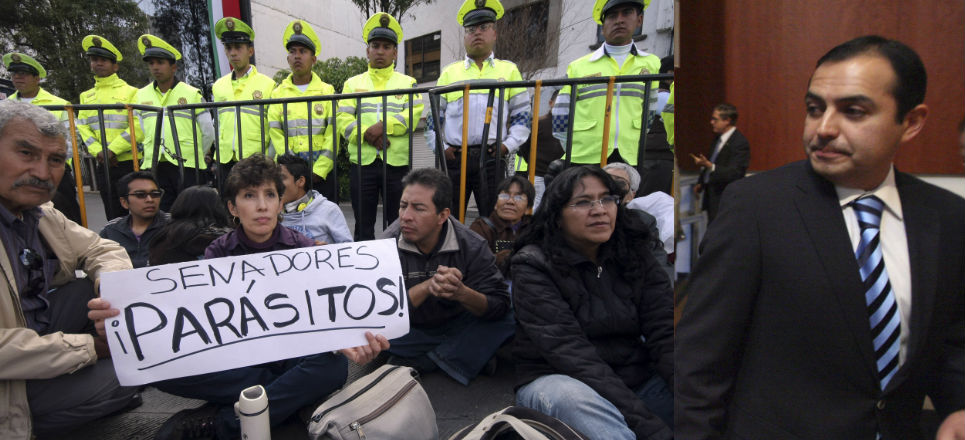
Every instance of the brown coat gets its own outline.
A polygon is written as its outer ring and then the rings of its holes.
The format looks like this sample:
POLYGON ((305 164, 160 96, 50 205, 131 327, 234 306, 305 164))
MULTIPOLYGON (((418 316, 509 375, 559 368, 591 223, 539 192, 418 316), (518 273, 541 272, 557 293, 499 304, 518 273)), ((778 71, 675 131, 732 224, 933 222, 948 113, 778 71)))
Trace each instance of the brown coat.
MULTIPOLYGON (((92 336, 85 334, 65 334, 58 332, 40 337, 34 330, 25 327, 26 321, 21 310, 19 295, 7 252, 0 252, 0 355, 0 439, 29 439, 31 435, 31 420, 26 390, 26 380, 51 378, 70 373, 95 363, 97 359, 92 336)), ((59 260, 60 264, 51 286, 60 286, 72 279, 77 269, 85 271, 98 288, 101 273, 130 269, 131 263, 125 250, 115 242, 100 238, 96 233, 69 220, 52 206, 51 202, 41 206, 42 214, 38 230, 59 260)))
POLYGON ((472 223, 470 229, 486 239, 490 250, 495 255, 497 268, 502 272, 503 276, 508 278, 509 266, 509 260, 512 249, 512 244, 529 224, 532 219, 532 215, 524 215, 520 222, 520 226, 515 230, 494 212, 488 218, 488 223, 486 218, 479 218, 472 223))

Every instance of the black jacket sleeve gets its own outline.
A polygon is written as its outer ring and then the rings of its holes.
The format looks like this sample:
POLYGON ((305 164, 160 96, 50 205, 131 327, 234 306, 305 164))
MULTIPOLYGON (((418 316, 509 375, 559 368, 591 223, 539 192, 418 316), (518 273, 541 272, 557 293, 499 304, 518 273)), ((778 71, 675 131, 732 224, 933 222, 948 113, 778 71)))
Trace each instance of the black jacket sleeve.
POLYGON ((505 315, 509 310, 510 299, 506 283, 495 263, 495 259, 488 247, 488 243, 482 238, 474 234, 466 239, 465 269, 463 273, 463 284, 479 292, 487 297, 487 310, 480 318, 491 320, 499 319, 505 315))
POLYGON ((690 278, 683 314, 677 326, 675 338, 675 377, 674 394, 675 436, 696 440, 722 438, 726 417, 726 409, 740 365, 745 330, 750 324, 759 285, 761 257, 753 198, 745 192, 739 195, 729 186, 721 203, 720 216, 713 222, 701 247, 701 258, 690 278), (726 300, 721 299, 726 292, 726 300))
POLYGON ((673 433, 660 419, 651 413, 636 395, 598 354, 594 346, 585 335, 566 301, 562 297, 557 286, 549 275, 551 270, 541 258, 524 250, 512 259, 512 272, 514 287, 514 304, 518 327, 532 342, 542 357, 559 372, 585 383, 618 408, 630 427, 639 439, 673 439, 673 433))

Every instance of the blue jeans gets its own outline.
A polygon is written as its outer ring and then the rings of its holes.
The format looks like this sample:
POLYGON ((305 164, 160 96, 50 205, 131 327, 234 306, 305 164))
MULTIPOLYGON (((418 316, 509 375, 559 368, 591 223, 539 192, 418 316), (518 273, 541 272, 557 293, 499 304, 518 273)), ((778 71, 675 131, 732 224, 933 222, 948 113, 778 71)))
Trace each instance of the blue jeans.
POLYGON ((347 379, 347 359, 343 356, 330 353, 323 353, 314 355, 218 372, 161 381, 151 385, 165 392, 183 397, 204 400, 219 406, 217 420, 218 439, 235 439, 240 437, 240 423, 234 412, 233 406, 243 389, 259 384, 265 387, 268 398, 270 422, 272 426, 277 426, 301 408, 314 403, 341 387, 347 379))
POLYGON ((512 312, 497 320, 490 321, 481 319, 468 312, 464 312, 444 325, 432 328, 423 328, 411 327, 408 334, 390 341, 389 353, 401 357, 412 358, 425 355, 447 374, 459 383, 466 385, 475 378, 501 345, 515 333, 515 322, 512 312))
MULTIPOLYGON (((543 376, 518 389, 516 393, 516 404, 535 409, 545 414, 555 417, 586 435, 589 439, 612 440, 635 440, 636 436, 629 428, 623 416, 615 406, 587 385, 580 381, 565 375, 556 374, 543 376)), ((649 409, 672 429, 673 425, 673 393, 661 377, 654 375, 650 380, 634 390, 649 409)))

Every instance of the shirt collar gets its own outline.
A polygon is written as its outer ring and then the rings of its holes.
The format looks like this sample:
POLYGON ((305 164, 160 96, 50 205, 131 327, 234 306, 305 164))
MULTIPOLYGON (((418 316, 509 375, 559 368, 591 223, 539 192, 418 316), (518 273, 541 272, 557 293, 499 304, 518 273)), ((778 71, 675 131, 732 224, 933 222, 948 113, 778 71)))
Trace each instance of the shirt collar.
POLYGON ((16 221, 24 221, 38 219, 43 216, 40 208, 38 207, 27 209, 21 212, 21 217, 23 218, 18 217, 11 212, 4 206, 0 203, 0 222, 4 227, 9 227, 16 221))
MULTIPOLYGON (((471 58, 467 54, 464 63, 465 69, 469 69, 476 62, 471 58)), ((494 67, 494 63, 495 59, 494 56, 494 52, 491 52, 485 61, 491 66, 489 67, 494 67)))
MULTIPOLYGON (((609 56, 605 48, 605 43, 601 43, 599 48, 593 52, 590 58, 590 61, 596 61, 601 58, 605 55, 609 56)), ((636 56, 640 54, 637 49, 635 44, 631 44, 630 55, 636 56)))
POLYGON ((232 79, 235 80, 241 79, 245 78, 254 73, 256 73, 254 69, 254 65, 253 64, 249 64, 248 68, 245 73, 239 76, 235 75, 238 73, 236 71, 232 71, 232 79))
POLYGON ((840 206, 844 208, 859 197, 867 195, 873 195, 879 198, 890 212, 899 220, 903 220, 903 214, 899 195, 895 181, 894 167, 889 168, 889 172, 885 179, 879 186, 872 190, 868 191, 835 185, 835 189, 838 196, 840 206))
POLYGON ((730 128, 720 135, 720 140, 721 140, 720 144, 722 145, 728 141, 729 139, 733 134, 736 129, 736 126, 731 126, 730 128))
MULTIPOLYGON (((453 218, 450 215, 444 228, 440 233, 444 235, 432 253, 459 251, 458 240, 456 236, 454 228, 453 218)), ((400 232, 398 237, 397 244, 398 248, 402 250, 418 254, 423 254, 416 244, 405 239, 403 234, 400 232)))
MULTIPOLYGON (((162 93, 159 89, 157 81, 156 80, 152 82, 154 90, 159 94, 162 95, 166 94, 167 92, 162 93)), ((179 82, 179 80, 175 77, 171 86, 168 90, 168 92, 174 90, 177 86, 179 82)))

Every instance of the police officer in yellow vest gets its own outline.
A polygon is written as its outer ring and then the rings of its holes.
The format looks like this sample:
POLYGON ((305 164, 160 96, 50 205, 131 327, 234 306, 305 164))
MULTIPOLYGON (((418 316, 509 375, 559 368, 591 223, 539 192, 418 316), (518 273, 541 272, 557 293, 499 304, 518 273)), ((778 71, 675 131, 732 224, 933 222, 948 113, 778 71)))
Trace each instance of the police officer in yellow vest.
MULTIPOLYGON (((593 19, 601 25, 605 42, 599 49, 570 63, 567 69, 567 78, 605 77, 625 75, 656 74, 660 67, 659 57, 638 50, 633 41, 633 32, 642 25, 644 9, 649 5, 650 0, 597 0, 593 9, 593 19)), ((643 100, 646 89, 646 82, 615 83, 608 141, 608 162, 619 161, 637 166, 640 137, 643 130, 643 109, 648 109, 647 121, 651 112, 659 111, 655 107, 657 96, 657 83, 653 81, 649 104, 645 106, 643 100)), ((604 130, 603 117, 605 113, 607 84, 580 85, 577 89, 577 100, 573 122, 571 162, 575 164, 600 164, 602 153, 601 148, 604 130)), ((554 121, 553 130, 564 146, 569 122, 570 86, 565 86, 562 90, 553 109, 554 121)))
MULTIPOLYGON (((38 106, 51 105, 69 105, 68 101, 54 95, 47 91, 39 85, 41 79, 46 78, 46 72, 42 65, 33 58, 23 53, 8 53, 2 57, 3 65, 11 75, 11 79, 17 91, 7 99, 28 102, 38 106)), ((52 199, 55 207, 76 223, 81 223, 80 211, 76 197, 75 180, 73 176, 70 158, 73 143, 68 135, 67 144, 68 166, 65 167, 65 173, 52 199)), ((67 111, 52 111, 68 128, 67 111)))
POLYGON ((675 141, 674 132, 674 83, 671 83, 670 90, 670 95, 664 108, 661 113, 667 135, 667 139, 672 149, 675 141))
MULTIPOLYGON (((472 90, 469 97, 468 157, 465 195, 468 202, 470 193, 474 193, 480 217, 488 217, 494 207, 496 182, 502 180, 505 169, 505 156, 515 153, 519 147, 529 136, 532 117, 528 93, 525 88, 505 89, 503 103, 498 102, 498 91, 492 114, 493 118, 486 141, 482 139, 488 92, 484 89, 472 90), (486 186, 480 186, 480 154, 485 154, 486 186), (501 139, 496 139, 496 124, 506 125, 501 139), (503 108, 503 120, 496 121, 500 104, 503 108)), ((439 87, 459 82, 492 81, 521 81, 522 77, 514 62, 495 59, 493 51, 497 36, 495 25, 505 12, 499 0, 466 0, 458 11, 457 19, 464 30, 464 44, 467 54, 465 59, 446 66, 437 81, 439 87)), ((443 146, 448 170, 454 189, 452 209, 459 211, 460 153, 462 141, 463 99, 461 90, 442 95, 439 104, 441 130, 443 130, 443 146)), ((430 115, 426 133, 428 145, 435 151, 435 128, 430 115)))
MULTIPOLYGON (((312 187, 330 200, 336 200, 335 187, 335 179, 325 180, 334 166, 335 157, 333 143, 333 134, 334 114, 331 101, 318 101, 307 104, 304 102, 287 104, 287 118, 285 105, 279 104, 270 105, 269 120, 272 148, 276 154, 295 153, 311 163, 314 175, 312 187)), ((292 73, 279 84, 272 93, 272 98, 287 98, 329 95, 334 94, 334 87, 324 82, 312 71, 320 46, 318 37, 308 23, 296 19, 288 25, 285 31, 283 40, 288 54, 287 59, 292 73)))
POLYGON ((177 110, 170 112, 166 107, 204 102, 199 89, 176 79, 177 61, 181 59, 181 53, 171 45, 156 36, 145 34, 138 38, 138 49, 149 68, 151 75, 155 80, 137 91, 135 103, 164 108, 159 143, 155 145, 158 113, 153 111, 139 111, 140 128, 143 133, 144 156, 141 169, 153 169, 159 187, 164 191, 159 208, 163 211, 168 211, 181 190, 188 187, 209 182, 209 174, 201 157, 214 140, 214 133, 210 113, 206 110, 197 110, 194 116, 197 123, 193 123, 191 110, 185 109, 177 110), (195 146, 195 140, 201 144, 195 146), (183 177, 180 171, 183 165, 183 177))
MULTIPOLYGON (((251 59, 254 55, 254 30, 238 18, 226 17, 216 22, 215 33, 223 44, 232 71, 215 82, 212 89, 214 102, 254 100, 269 99, 276 84, 270 77, 258 71, 255 65, 251 64, 251 59)), ((269 107, 264 107, 264 118, 260 116, 261 108, 257 105, 248 105, 240 107, 240 138, 238 119, 235 107, 218 107, 218 155, 211 149, 206 160, 210 166, 214 159, 219 161, 222 178, 226 177, 234 163, 253 154, 265 152, 270 141, 267 112, 269 107)))
MULTIPOLYGON (((107 218, 111 219, 126 214, 126 210, 121 206, 115 189, 116 183, 122 176, 133 171, 131 144, 132 137, 130 131, 127 110, 103 110, 105 132, 101 133, 98 110, 83 110, 77 112, 77 126, 78 138, 85 144, 87 151, 97 159, 98 165, 96 172, 97 184, 104 205, 107 218), (105 153, 110 180, 106 180, 105 163, 105 153)), ((118 77, 116 73, 119 67, 118 62, 124 58, 119 50, 108 40, 96 35, 88 35, 82 41, 82 46, 89 59, 91 70, 94 74, 95 86, 80 95, 79 104, 104 105, 131 104, 137 89, 118 77)), ((134 138, 139 136, 136 132, 134 138)))
MULTIPOLYGON (((383 198, 385 222, 391 223, 397 218, 402 189, 401 180, 408 171, 409 155, 410 105, 417 122, 423 110, 421 94, 413 95, 411 102, 408 94, 388 95, 385 107, 386 119, 383 120, 382 97, 363 98, 359 107, 355 98, 340 101, 337 116, 339 133, 348 141, 348 151, 351 163, 350 180, 352 204, 355 218, 355 241, 375 239, 374 229, 380 192, 383 198), (383 191, 383 177, 386 185, 383 191), (383 133, 386 139, 383 144, 383 133)), ((343 86, 343 93, 381 91, 416 87, 416 79, 394 70, 398 43, 403 41, 403 31, 397 20, 387 13, 376 13, 363 26, 363 40, 367 45, 366 53, 369 61, 368 71, 348 79, 343 86)))

